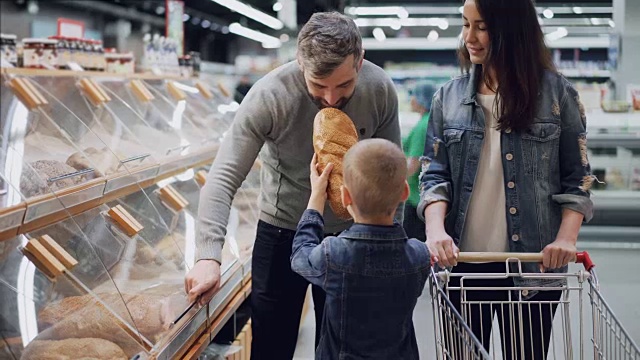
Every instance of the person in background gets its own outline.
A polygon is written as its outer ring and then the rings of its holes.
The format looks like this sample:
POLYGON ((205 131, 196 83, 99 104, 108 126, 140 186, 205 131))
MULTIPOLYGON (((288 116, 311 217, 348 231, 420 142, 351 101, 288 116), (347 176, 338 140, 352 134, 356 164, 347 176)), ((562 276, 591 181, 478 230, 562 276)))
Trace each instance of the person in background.
POLYGON ((251 88, 252 86, 250 79, 248 75, 243 75, 239 81, 236 87, 234 95, 234 99, 238 104, 242 103, 242 101, 245 97, 251 88))
POLYGON ((418 348, 412 319, 417 300, 422 292, 430 270, 430 256, 424 243, 415 239, 408 239, 400 223, 394 221, 395 212, 399 204, 407 199, 409 192, 406 176, 406 160, 399 146, 385 139, 366 139, 355 144, 344 156, 343 171, 342 202, 354 219, 354 224, 338 236, 325 238, 323 212, 327 198, 327 186, 332 163, 320 175, 315 155, 310 165, 310 179, 312 189, 307 208, 300 221, 293 242, 291 266, 294 271, 326 291, 326 302, 320 344, 316 351, 316 359, 419 359, 418 348))
POLYGON ((416 113, 420 114, 420 118, 409 134, 403 141, 403 149, 407 159, 408 170, 407 179, 410 190, 410 196, 405 204, 404 221, 403 226, 409 238, 416 238, 425 242, 426 238, 424 228, 424 223, 419 217, 417 213, 417 207, 420 199, 419 182, 420 158, 423 154, 424 150, 427 127, 432 98, 436 90, 435 86, 426 82, 417 84, 411 92, 411 110, 416 113))
MULTIPOLYGON (((587 157, 585 113, 577 92, 570 82, 556 71, 542 32, 533 0, 466 0, 463 7, 462 47, 459 52, 465 74, 445 84, 434 96, 428 127, 420 180, 422 192, 418 211, 426 220, 426 244, 440 267, 452 267, 454 273, 505 273, 505 263, 457 264, 457 252, 543 252, 543 264, 521 263, 523 273, 565 273, 569 262, 575 257, 578 234, 582 223, 591 220, 593 212, 590 190, 594 180, 587 157)), ((465 286, 502 288, 506 290, 467 292, 466 302, 483 301, 483 305, 464 305, 470 316, 470 327, 489 351, 493 316, 497 315, 500 325, 504 359, 545 359, 549 346, 553 319, 562 291, 557 288, 564 284, 563 278, 506 277, 465 281, 465 286), (507 301, 513 297, 524 302, 515 307, 487 304, 507 301), (507 289, 515 286, 536 288, 513 293, 507 289)), ((451 302, 460 310, 460 291, 450 291, 451 302)), ((448 286, 459 286, 459 277, 454 277, 448 286)), ((517 272, 517 264, 513 264, 511 271, 517 272)))
MULTIPOLYGON (((191 301, 198 299, 202 305, 211 300, 219 287, 221 254, 233 199, 259 155, 262 163, 259 218, 252 258, 252 287, 250 296, 252 328, 251 359, 292 360, 296 347, 302 310, 309 282, 291 270, 290 261, 293 237, 311 191, 308 165, 314 153, 313 142, 314 119, 319 110, 327 107, 338 108, 349 116, 358 132, 359 139, 382 138, 401 145, 397 94, 392 80, 383 69, 364 59, 361 34, 352 18, 336 12, 314 14, 299 32, 297 39, 297 60, 280 66, 256 82, 241 103, 230 129, 224 138, 201 191, 196 230, 196 262, 185 278, 185 288, 191 301)), ((316 345, 319 339, 324 303, 324 292, 319 286, 311 286, 316 320, 316 345)), ((337 233, 349 227, 352 221, 340 219, 328 208, 325 212, 325 235, 337 233)), ((395 215, 402 224, 403 208, 400 204, 395 215)))

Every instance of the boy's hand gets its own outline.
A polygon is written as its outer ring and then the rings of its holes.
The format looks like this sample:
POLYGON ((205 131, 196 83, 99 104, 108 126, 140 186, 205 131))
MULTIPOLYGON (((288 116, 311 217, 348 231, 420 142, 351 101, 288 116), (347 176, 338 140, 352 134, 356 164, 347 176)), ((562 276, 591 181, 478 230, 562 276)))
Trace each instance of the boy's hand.
POLYGON ((312 191, 307 208, 315 210, 322 214, 324 209, 325 203, 327 199, 327 189, 329 176, 333 168, 333 164, 329 163, 321 174, 319 174, 319 165, 317 162, 317 155, 314 153, 310 166, 310 179, 312 191))

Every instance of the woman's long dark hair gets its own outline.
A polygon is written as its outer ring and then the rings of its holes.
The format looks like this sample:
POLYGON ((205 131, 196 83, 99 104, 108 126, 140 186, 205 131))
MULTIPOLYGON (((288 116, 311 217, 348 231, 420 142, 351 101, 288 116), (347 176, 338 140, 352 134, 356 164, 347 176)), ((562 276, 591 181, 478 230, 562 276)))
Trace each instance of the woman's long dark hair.
MULTIPOLYGON (((545 69, 555 71, 550 52, 544 41, 544 35, 539 24, 534 2, 530 0, 475 0, 475 4, 486 25, 491 43, 487 60, 484 66, 482 80, 491 88, 488 69, 492 69, 497 81, 497 89, 491 89, 499 95, 497 105, 501 115, 498 124, 498 129, 505 129, 522 130, 527 129, 534 119, 538 102, 538 94, 541 89, 542 81, 545 69)), ((469 53, 463 44, 458 52, 461 67, 468 72, 472 65, 469 53)))

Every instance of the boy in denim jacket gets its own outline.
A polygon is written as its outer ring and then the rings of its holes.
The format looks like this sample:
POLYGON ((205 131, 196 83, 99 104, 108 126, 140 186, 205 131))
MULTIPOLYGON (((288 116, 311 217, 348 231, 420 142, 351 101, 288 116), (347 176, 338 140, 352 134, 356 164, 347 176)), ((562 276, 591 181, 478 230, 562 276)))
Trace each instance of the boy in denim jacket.
POLYGON ((424 243, 415 239, 408 239, 401 224, 394 223, 394 213, 399 204, 407 199, 409 190, 406 180, 407 168, 405 155, 397 145, 382 139, 369 139, 358 142, 346 154, 343 161, 344 185, 342 189, 342 201, 354 220, 354 224, 337 237, 328 237, 323 240, 323 212, 327 197, 326 193, 328 178, 333 167, 330 163, 322 174, 318 173, 315 154, 310 167, 312 191, 307 208, 300 220, 294 240, 291 261, 292 270, 327 291, 320 342, 316 351, 316 359, 419 359, 412 315, 418 298, 422 293, 430 268, 430 256, 424 243))

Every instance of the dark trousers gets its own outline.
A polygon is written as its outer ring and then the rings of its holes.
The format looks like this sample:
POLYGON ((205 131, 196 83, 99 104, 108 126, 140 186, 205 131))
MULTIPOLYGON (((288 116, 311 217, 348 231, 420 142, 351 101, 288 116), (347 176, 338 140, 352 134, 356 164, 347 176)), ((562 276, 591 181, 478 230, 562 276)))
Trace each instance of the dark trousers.
MULTIPOLYGON (((487 351, 490 351, 490 340, 494 315, 497 316, 502 342, 501 346, 504 359, 526 359, 537 360, 546 358, 548 350, 554 315, 562 292, 559 290, 541 291, 523 303, 517 305, 518 296, 514 291, 504 290, 467 290, 465 294, 465 302, 481 302, 473 304, 461 304, 460 291, 449 291, 449 298, 456 308, 464 317, 468 325, 487 351)), ((472 264, 462 263, 452 269, 452 273, 506 273, 505 263, 472 264)), ((489 279, 472 279, 466 278, 463 282, 464 287, 514 287, 513 278, 489 279)), ((455 345, 448 344, 448 348, 452 353, 454 359, 464 359, 460 349, 455 349, 455 345)), ((449 282, 449 286, 460 287, 460 277, 452 276, 449 282)))
MULTIPOLYGON (((297 342, 303 304, 309 284, 305 279, 291 270, 290 261, 292 250, 292 243, 295 231, 281 228, 259 221, 253 253, 252 266, 252 290, 251 295, 252 317, 252 335, 251 360, 263 359, 270 360, 289 360, 293 358, 297 342)), ((316 348, 319 340, 325 299, 325 292, 320 288, 312 285, 312 291, 316 323, 316 348)))
POLYGON ((404 208, 404 216, 403 227, 408 238, 415 238, 424 242, 426 239, 425 224, 418 216, 416 207, 415 207, 407 202, 404 208))

